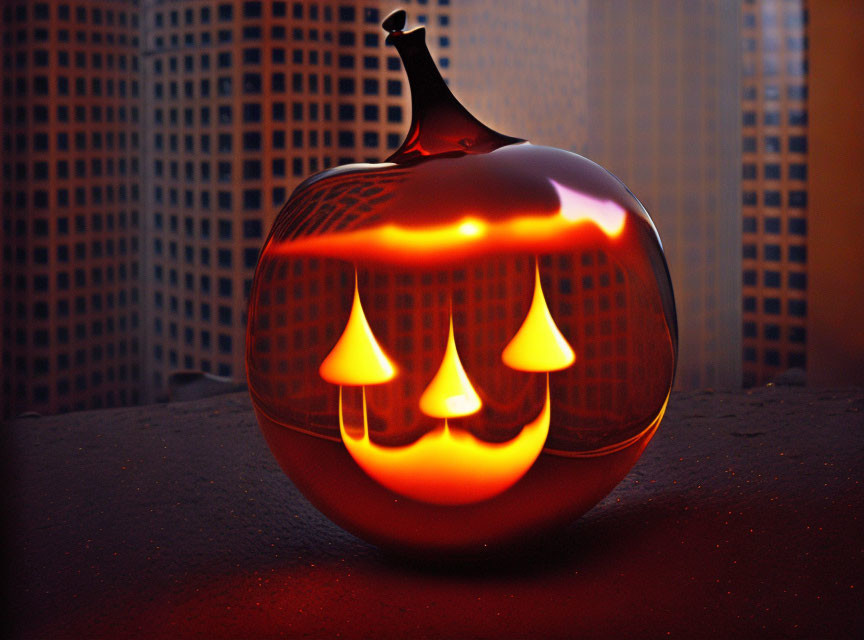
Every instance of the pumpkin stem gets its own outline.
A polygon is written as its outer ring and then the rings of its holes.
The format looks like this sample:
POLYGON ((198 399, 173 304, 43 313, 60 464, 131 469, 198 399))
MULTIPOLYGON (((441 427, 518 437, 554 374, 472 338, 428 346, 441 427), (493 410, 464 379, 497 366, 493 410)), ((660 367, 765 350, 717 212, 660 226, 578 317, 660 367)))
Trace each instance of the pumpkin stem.
POLYGON ((454 96, 442 77, 426 45, 424 26, 403 32, 406 19, 406 11, 399 9, 388 15, 381 25, 389 33, 386 42, 395 46, 404 64, 411 92, 412 119, 408 134, 399 149, 387 159, 392 162, 405 162, 419 157, 448 153, 485 153, 503 146, 525 141, 498 133, 477 120, 454 96))

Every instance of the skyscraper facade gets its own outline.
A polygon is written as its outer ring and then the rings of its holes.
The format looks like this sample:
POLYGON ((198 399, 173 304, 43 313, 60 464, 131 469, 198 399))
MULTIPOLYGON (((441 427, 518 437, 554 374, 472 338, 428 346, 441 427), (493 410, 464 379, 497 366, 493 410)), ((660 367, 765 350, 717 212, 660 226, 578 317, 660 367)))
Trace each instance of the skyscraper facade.
MULTIPOLYGON (((259 251, 271 223, 293 189, 307 176, 332 166, 354 162, 378 162, 399 146, 408 123, 408 90, 397 53, 383 43, 381 3, 373 0, 269 2, 188 0, 179 2, 149 1, 143 3, 145 150, 146 312, 145 389, 152 400, 164 392, 170 374, 178 370, 200 370, 228 378, 243 379, 246 303, 259 251)), ((424 7, 422 23, 434 16, 438 34, 446 31, 446 2, 438 1, 431 12, 424 7)), ((448 43, 437 34, 432 46, 448 43)), ((447 67, 446 55, 438 58, 447 67)))
POLYGON ((808 52, 806 0, 749 0, 742 5, 742 187, 743 259, 742 282, 743 304, 743 380, 745 386, 764 384, 788 368, 806 368, 808 270, 807 265, 808 193, 808 52))
POLYGON ((739 12, 735 3, 707 3, 678 0, 605 0, 502 7, 488 0, 463 0, 453 29, 456 59, 451 77, 459 95, 478 96, 477 116, 509 134, 583 153, 616 174, 645 204, 661 235, 674 285, 679 317, 680 353, 676 383, 678 388, 738 387, 741 380, 740 190, 739 59, 739 12), (462 13, 477 17, 463 23, 462 13), (507 16, 499 26, 496 15, 507 16))
POLYGON ((2 312, 2 363, 0 379, 3 416, 27 410, 55 412, 138 402, 141 371, 140 310, 141 211, 139 17, 136 1, 78 0, 74 2, 5 2, 2 6, 2 164, 0 192, 2 199, 2 312))
MULTIPOLYGON (((385 48, 380 23, 391 4, 380 0, 260 1, 181 0, 21 2, 2 5, 2 261, 2 405, 4 415, 32 410, 44 413, 131 403, 161 397, 171 373, 188 368, 243 380, 246 296, 260 248, 271 222, 291 191, 309 174, 347 162, 379 161, 398 147, 407 127, 409 96, 396 50, 385 48)), ((449 65, 450 0, 403 2, 412 11, 411 23, 429 25, 429 45, 445 73, 449 65)))

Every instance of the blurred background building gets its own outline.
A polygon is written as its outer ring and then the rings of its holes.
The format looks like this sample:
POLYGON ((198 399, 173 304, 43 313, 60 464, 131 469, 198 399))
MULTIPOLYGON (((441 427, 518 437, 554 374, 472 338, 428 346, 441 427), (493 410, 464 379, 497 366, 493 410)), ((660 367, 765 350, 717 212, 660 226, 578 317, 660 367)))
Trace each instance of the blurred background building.
MULTIPOLYGON (((378 1, 232 2, 145 0, 142 9, 144 93, 144 159, 146 188, 143 205, 147 248, 144 269, 146 276, 144 387, 150 400, 164 392, 169 375, 176 370, 200 370, 228 378, 244 378, 246 302, 260 248, 275 216, 293 189, 308 175, 343 163, 380 161, 400 144, 409 117, 407 85, 396 50, 385 47, 378 1)), ((447 33, 439 15, 424 15, 427 22, 434 16, 440 33, 447 33)), ((445 68, 450 60, 438 57, 445 68)))
POLYGON ((502 2, 498 0, 453 0, 451 85, 458 98, 476 115, 493 129, 542 144, 584 154, 587 140, 588 106, 587 100, 588 52, 587 32, 589 0, 545 0, 541 3, 527 2, 502 2))
POLYGON ((582 153, 616 174, 648 208, 663 241, 675 289, 680 331, 680 357, 676 384, 679 388, 736 387, 741 384, 741 358, 739 74, 739 12, 736 3, 692 2, 681 0, 581 0, 577 2, 522 3, 504 10, 493 0, 461 0, 458 11, 467 11, 471 19, 454 23, 455 61, 452 72, 453 85, 460 96, 480 96, 466 101, 479 117, 509 133, 582 153), (483 15, 496 15, 488 32, 483 15))
POLYGON ((733 2, 692 2, 685 0, 618 0, 611 2, 595 0, 588 5, 588 141, 585 153, 618 176, 638 196, 653 217, 664 246, 675 290, 680 332, 676 388, 737 388, 741 380, 740 232, 739 179, 740 166, 738 8, 733 2))
POLYGON ((805 370, 807 331, 808 130, 807 13, 803 0, 761 0, 757 2, 745 2, 742 7, 742 219, 743 354, 744 386, 768 383, 787 368, 805 370))
MULTIPOLYGON (((267 2, 198 0, 3 2, 2 151, 3 298, 2 403, 4 416, 30 410, 47 413, 155 400, 166 392, 169 375, 189 368, 240 379, 244 377, 245 299, 264 236, 287 196, 306 176, 331 166, 356 161, 379 161, 399 145, 407 125, 409 97, 397 54, 383 47, 382 4, 376 0, 267 2)), ((411 19, 429 24, 438 35, 429 42, 442 69, 448 67, 449 2, 438 0, 433 7, 418 7, 411 19)))
POLYGON ((0 381, 3 415, 28 410, 50 413, 139 402, 141 377, 141 310, 142 194, 139 13, 137 2, 84 0, 73 2, 2 2, 2 178, 2 275, 0 279, 2 343, 0 381))

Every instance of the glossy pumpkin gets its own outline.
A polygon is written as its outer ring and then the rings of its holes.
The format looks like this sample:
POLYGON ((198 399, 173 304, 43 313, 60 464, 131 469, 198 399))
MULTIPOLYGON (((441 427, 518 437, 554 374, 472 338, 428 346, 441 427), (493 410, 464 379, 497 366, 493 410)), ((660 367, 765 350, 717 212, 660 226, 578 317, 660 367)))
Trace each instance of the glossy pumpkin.
POLYGON ((452 97, 425 48, 423 28, 403 33, 404 13, 384 22, 405 64, 412 93, 413 123, 404 144, 386 163, 341 166, 313 176, 296 189, 279 215, 262 252, 250 296, 247 344, 247 376, 255 410, 271 450, 294 483, 320 510, 349 531, 385 547, 412 552, 477 552, 542 534, 583 514, 620 482, 651 439, 663 415, 673 381, 677 351, 677 332, 672 288, 658 236, 643 206, 614 175, 581 156, 497 134, 477 121, 452 97))

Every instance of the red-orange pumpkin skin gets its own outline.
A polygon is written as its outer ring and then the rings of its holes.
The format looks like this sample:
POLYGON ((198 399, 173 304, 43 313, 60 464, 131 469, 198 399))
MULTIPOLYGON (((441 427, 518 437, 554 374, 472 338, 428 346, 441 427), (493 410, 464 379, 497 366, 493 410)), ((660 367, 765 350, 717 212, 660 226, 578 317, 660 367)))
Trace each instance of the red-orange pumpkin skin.
POLYGON ((250 294, 247 334, 247 376, 254 407, 267 443, 285 472, 314 505, 343 528, 383 547, 411 553, 480 553, 548 533, 582 515, 613 489, 638 459, 659 425, 672 387, 677 353, 677 328, 672 288, 659 237, 644 207, 609 171, 578 155, 502 137, 496 144, 460 138, 451 150, 423 153, 424 134, 414 131, 415 146, 385 163, 348 165, 313 176, 295 191, 277 218, 261 254, 250 294), (464 504, 439 504, 402 495, 376 481, 349 455, 339 430, 340 414, 356 433, 365 406, 370 440, 380 447, 408 447, 443 424, 420 408, 420 398, 442 361, 451 319, 458 356, 483 408, 469 415, 447 419, 450 430, 470 433, 481 443, 509 443, 544 407, 547 374, 510 368, 501 354, 520 328, 531 304, 537 268, 549 314, 576 356, 572 364, 548 374, 551 415, 544 451, 515 484, 489 498, 464 504), (396 369, 393 378, 379 384, 341 387, 328 381, 318 371, 346 327, 356 287, 370 331, 396 369))

